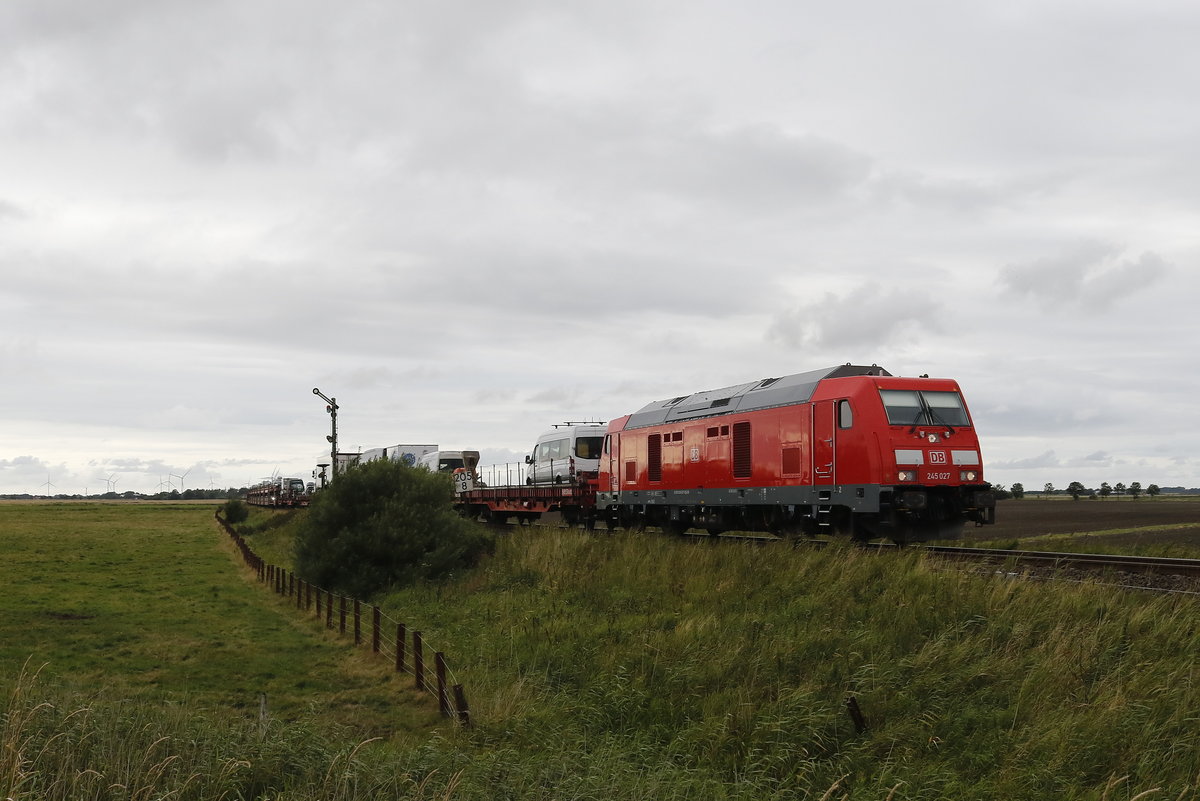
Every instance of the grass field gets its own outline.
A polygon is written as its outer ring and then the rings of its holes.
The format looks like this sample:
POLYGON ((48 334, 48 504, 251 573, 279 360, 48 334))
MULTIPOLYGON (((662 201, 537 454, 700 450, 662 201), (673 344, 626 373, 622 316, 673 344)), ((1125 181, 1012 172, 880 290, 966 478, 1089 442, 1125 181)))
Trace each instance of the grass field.
POLYGON ((259 718, 264 694, 269 714, 286 720, 303 714, 325 719, 331 724, 355 726, 372 735, 426 729, 433 720, 422 705, 396 705, 409 691, 388 672, 292 614, 287 605, 275 604, 233 559, 233 550, 213 520, 214 504, 136 504, 68 502, 37 504, 0 502, 0 529, 3 533, 0 587, 0 663, 11 669, 27 662, 45 681, 86 691, 98 686, 123 697, 144 698, 259 718))
MULTIPOLYGON (((743 801, 766 799, 996 799, 1128 801, 1135 798, 1200 799, 1200 600, 1134 594, 1098 585, 1061 586, 984 577, 928 564, 915 549, 879 557, 842 545, 821 551, 557 530, 518 530, 500 538, 495 558, 448 584, 407 589, 382 600, 390 615, 415 623, 445 648, 471 699, 476 728, 462 731, 440 721, 424 699, 412 699, 367 655, 356 654, 250 579, 204 506, 0 503, 4 558, 0 563, 0 688, 8 698, 0 740, 0 798, 28 801, 95 799, 552 799, 743 801), (846 697, 854 697, 865 717, 861 729, 847 713, 846 697), (258 694, 267 693, 271 719, 258 721, 258 694)), ((1102 503, 1025 501, 999 511, 1024 541, 1079 532, 1053 528, 1060 509, 1102 503)), ((286 556, 288 529, 265 525, 273 516, 255 515, 251 547, 286 556)), ((1131 518, 1116 530, 1187 525, 1197 507, 1180 506, 1181 519, 1131 518)), ((1165 500, 1118 503, 1145 509, 1165 500)))

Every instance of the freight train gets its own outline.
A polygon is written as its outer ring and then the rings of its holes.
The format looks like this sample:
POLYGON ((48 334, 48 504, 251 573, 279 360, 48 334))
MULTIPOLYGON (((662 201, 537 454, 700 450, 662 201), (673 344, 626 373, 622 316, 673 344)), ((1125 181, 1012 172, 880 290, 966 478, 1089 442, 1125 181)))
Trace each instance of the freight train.
POLYGON ((291 508, 307 506, 311 498, 311 487, 307 486, 304 480, 297 478, 274 477, 247 489, 245 501, 251 505, 275 508, 291 508))
MULTIPOLYGON (((861 541, 884 537, 900 543, 955 537, 966 522, 984 526, 995 522, 995 495, 984 477, 979 440, 958 384, 950 379, 898 377, 878 366, 847 365, 772 378, 655 401, 607 423, 596 455, 592 438, 571 436, 571 441, 589 441, 589 458, 598 458, 596 470, 575 470, 575 461, 592 465, 583 455, 566 451, 559 455, 561 469, 544 472, 545 480, 483 487, 472 470, 456 474, 455 505, 463 515, 493 522, 531 521, 549 512, 559 512, 566 522, 629 528, 654 526, 675 534, 697 529, 716 535, 727 531, 769 532, 781 536, 843 533, 861 541)), ((538 449, 526 461, 536 465, 538 449)))

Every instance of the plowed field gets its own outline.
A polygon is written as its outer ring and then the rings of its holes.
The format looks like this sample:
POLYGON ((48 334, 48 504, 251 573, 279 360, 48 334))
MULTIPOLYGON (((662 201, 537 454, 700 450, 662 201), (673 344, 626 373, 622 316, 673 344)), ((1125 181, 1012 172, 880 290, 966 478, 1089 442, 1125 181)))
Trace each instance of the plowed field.
POLYGON ((1143 544, 1150 540, 1161 543, 1174 542, 1200 545, 1200 496, 1182 498, 1156 498, 1092 500, 1048 499, 1004 500, 997 504, 997 523, 992 526, 964 529, 964 539, 1018 539, 1051 534, 1063 535, 1104 533, 1106 540, 1118 541, 1123 533, 1136 534, 1136 541, 1143 544))

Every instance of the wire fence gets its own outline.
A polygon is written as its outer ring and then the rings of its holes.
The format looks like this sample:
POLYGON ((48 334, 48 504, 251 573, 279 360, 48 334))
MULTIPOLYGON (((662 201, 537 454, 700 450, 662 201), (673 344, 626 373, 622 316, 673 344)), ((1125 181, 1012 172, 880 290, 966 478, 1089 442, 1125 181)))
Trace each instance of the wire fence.
POLYGON ((413 675, 415 689, 429 693, 436 699, 441 713, 464 726, 471 726, 470 712, 464 690, 448 668, 442 651, 434 651, 432 668, 427 664, 426 653, 429 649, 420 630, 409 630, 408 625, 384 614, 380 608, 346 596, 339 595, 298 578, 292 571, 267 563, 252 550, 244 538, 217 511, 216 519, 238 547, 247 566, 256 572, 258 580, 279 595, 287 597, 299 611, 312 614, 324 621, 325 626, 343 636, 352 636, 356 647, 361 647, 369 642, 372 652, 390 661, 396 671, 413 675))

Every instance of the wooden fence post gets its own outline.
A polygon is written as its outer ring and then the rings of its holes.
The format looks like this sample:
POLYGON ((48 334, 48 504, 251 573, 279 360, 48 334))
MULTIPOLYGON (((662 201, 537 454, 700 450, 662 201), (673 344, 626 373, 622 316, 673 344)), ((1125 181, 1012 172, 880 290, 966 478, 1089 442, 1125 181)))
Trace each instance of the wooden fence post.
POLYGON ((865 732, 867 728, 867 724, 864 716, 854 696, 848 696, 845 702, 850 716, 855 729, 856 733, 861 734, 865 732))
POLYGON ((402 623, 397 624, 396 641, 396 668, 397 672, 403 672, 405 669, 406 630, 406 625, 402 623))
POLYGON ((346 630, 347 605, 345 596, 339 596, 339 634, 345 634, 346 630))
POLYGON ((424 669, 422 649, 422 635, 420 631, 413 631, 413 658, 414 664, 415 686, 417 690, 422 690, 425 688, 424 675, 424 669))
POLYGON ((372 637, 372 649, 373 653, 379 653, 380 649, 380 634, 381 612, 379 606, 373 606, 372 637))
POLYGON ((332 629, 333 627, 332 617, 333 613, 333 595, 331 591, 326 591, 326 624, 327 628, 332 629))
POLYGON ((455 702, 458 718, 461 724, 467 727, 471 726, 469 710, 464 690, 462 684, 456 684, 453 688, 455 698, 455 702))
POLYGON ((447 692, 446 681, 446 666, 443 652, 439 651, 435 653, 435 663, 439 709, 442 715, 448 717, 451 713, 447 692))

